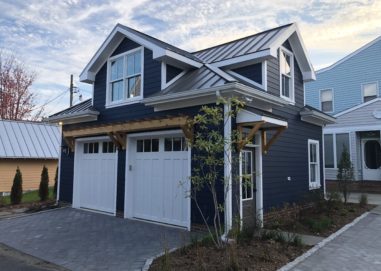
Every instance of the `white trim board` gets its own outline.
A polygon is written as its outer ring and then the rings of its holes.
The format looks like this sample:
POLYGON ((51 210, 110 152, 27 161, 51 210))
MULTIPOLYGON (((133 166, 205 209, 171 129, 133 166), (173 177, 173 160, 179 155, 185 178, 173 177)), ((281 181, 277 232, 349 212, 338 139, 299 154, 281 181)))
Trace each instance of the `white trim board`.
POLYGON ((360 104, 356 106, 350 108, 334 115, 335 118, 339 117, 343 115, 351 112, 366 106, 372 104, 376 102, 381 101, 381 100, 380 96, 379 98, 376 98, 365 103, 360 104))
POLYGON ((380 121, 380 125, 359 125, 355 127, 351 126, 341 127, 327 127, 327 126, 323 128, 323 132, 324 134, 339 133, 351 132, 370 131, 380 131, 381 129, 381 123, 380 121))

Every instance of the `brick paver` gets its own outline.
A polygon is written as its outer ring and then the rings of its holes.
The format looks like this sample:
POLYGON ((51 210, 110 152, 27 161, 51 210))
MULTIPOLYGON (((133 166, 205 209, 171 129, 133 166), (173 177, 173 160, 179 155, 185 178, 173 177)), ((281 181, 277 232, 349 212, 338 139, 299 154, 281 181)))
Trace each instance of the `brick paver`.
POLYGON ((181 246, 187 243, 190 237, 189 232, 179 229, 137 221, 123 219, 76 209, 66 208, 12 219, 0 219, 0 242, 26 253, 72 270, 136 270, 141 268, 147 259, 161 253, 165 247, 170 249, 181 246))
POLYGON ((351 270, 358 271, 374 271, 381 270, 381 215, 375 213, 371 213, 356 224, 330 242, 292 269, 294 271, 328 271, 332 270, 339 271, 347 271, 351 270))

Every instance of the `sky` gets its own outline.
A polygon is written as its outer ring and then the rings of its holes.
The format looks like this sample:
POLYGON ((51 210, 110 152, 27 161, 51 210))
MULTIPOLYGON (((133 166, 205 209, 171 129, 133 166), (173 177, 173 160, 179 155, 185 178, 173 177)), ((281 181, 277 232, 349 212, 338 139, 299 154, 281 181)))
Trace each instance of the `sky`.
POLYGON ((79 94, 85 99, 91 97, 91 85, 79 83, 79 75, 116 24, 120 23, 146 33, 188 51, 194 51, 232 40, 274 27, 292 22, 297 22, 312 63, 316 70, 327 66, 381 35, 381 0, 375 1, 359 0, 355 1, 337 0, 332 1, 296 0, 291 1, 281 0, 262 1, 250 0, 231 1, 217 0, 153 0, 149 1, 137 0, 27 0, 0 0, 0 50, 13 53, 38 75, 31 89, 36 95, 36 103, 40 106, 45 104, 45 117, 69 106, 69 88, 70 74, 74 74, 74 81, 80 92, 74 96, 74 103, 79 103, 79 94))

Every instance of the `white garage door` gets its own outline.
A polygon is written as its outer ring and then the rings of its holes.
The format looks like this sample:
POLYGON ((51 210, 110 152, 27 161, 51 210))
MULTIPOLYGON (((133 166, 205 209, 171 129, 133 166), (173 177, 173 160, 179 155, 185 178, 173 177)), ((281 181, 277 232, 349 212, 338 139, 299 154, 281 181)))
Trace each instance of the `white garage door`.
POLYGON ((79 208, 84 208, 111 213, 115 213, 116 203, 116 190, 117 168, 117 156, 116 149, 113 143, 108 141, 94 141, 92 142, 81 142, 77 144, 75 154, 74 193, 73 206, 79 208))
POLYGON ((183 136, 155 136, 148 138, 137 138, 132 140, 131 149, 131 158, 129 163, 133 186, 133 217, 160 222, 184 227, 188 227, 189 217, 189 208, 187 195, 189 191, 188 185, 189 183, 189 166, 187 145, 183 136))

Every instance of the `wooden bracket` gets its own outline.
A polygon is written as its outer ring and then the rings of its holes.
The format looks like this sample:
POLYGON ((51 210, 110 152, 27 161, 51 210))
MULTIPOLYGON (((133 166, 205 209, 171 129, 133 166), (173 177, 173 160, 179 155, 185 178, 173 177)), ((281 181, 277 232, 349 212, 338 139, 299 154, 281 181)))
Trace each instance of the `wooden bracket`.
POLYGON ((125 150, 126 148, 126 136, 125 134, 115 133, 108 133, 109 136, 111 140, 117 147, 119 149, 125 150))
POLYGON ((64 140, 70 149, 70 151, 74 152, 75 148, 75 141, 73 137, 64 137, 63 136, 64 140))
POLYGON ((189 122, 185 123, 187 124, 181 126, 181 128, 186 138, 191 142, 193 141, 194 132, 193 127, 193 125, 189 122))
POLYGON ((262 131, 262 152, 266 155, 270 147, 277 139, 280 135, 287 127, 279 127, 275 130, 277 131, 272 135, 271 139, 267 142, 266 141, 266 131, 262 131))
POLYGON ((266 121, 262 121, 255 123, 253 127, 251 129, 248 134, 245 138, 242 138, 243 127, 240 124, 238 127, 239 132, 240 136, 240 140, 238 148, 240 149, 238 150, 242 150, 247 143, 250 142, 255 135, 259 130, 261 127, 265 122, 266 121))

